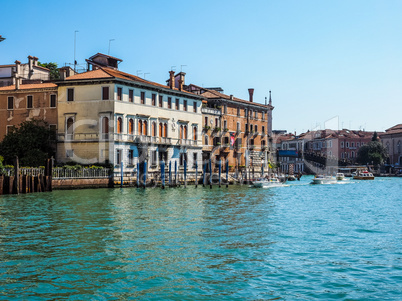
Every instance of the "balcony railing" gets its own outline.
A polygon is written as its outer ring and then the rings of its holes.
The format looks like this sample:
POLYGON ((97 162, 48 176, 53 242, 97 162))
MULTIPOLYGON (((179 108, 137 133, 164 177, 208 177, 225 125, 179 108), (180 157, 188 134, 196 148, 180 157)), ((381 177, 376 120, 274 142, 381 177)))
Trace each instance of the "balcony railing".
POLYGON ((197 145, 197 141, 196 140, 186 139, 179 139, 178 142, 179 145, 188 146, 195 146, 197 145))
POLYGON ((212 108, 205 107, 201 109, 201 112, 205 114, 209 114, 221 116, 222 115, 221 110, 213 108, 212 108))
POLYGON ((164 137, 160 137, 159 139, 159 143, 161 144, 170 145, 171 143, 171 138, 164 137))

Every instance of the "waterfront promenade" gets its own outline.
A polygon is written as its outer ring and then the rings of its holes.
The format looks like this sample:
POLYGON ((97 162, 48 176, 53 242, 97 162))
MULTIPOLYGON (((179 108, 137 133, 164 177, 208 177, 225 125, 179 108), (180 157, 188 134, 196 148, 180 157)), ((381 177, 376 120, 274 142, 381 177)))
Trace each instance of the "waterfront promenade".
POLYGON ((400 209, 402 178, 377 178, 373 181, 347 181, 342 184, 310 186, 311 177, 307 176, 287 186, 270 189, 254 189, 246 185, 207 189, 193 187, 172 189, 94 189, 46 192, 39 194, 0 196, 1 228, 0 257, 0 300, 49 300, 56 299, 79 300, 239 300, 371 300, 399 300, 402 293, 401 229, 402 213, 400 209))

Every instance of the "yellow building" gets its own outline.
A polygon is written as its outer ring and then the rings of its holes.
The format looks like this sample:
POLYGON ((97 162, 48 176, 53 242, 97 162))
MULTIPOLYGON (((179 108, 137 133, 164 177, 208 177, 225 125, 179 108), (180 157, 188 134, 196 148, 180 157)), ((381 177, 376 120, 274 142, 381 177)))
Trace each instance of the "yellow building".
POLYGON ((135 169, 137 162, 141 163, 147 161, 150 169, 156 169, 161 160, 175 162, 180 166, 187 162, 188 169, 192 169, 196 161, 201 166, 201 142, 202 118, 201 111, 202 97, 183 90, 184 80, 184 72, 176 75, 171 70, 168 85, 158 84, 118 70, 117 65, 122 60, 98 53, 87 60, 89 71, 71 76, 59 83, 58 94, 58 143, 57 162, 63 162, 74 161, 82 164, 105 163, 111 163, 118 168, 123 161, 125 170, 135 169))

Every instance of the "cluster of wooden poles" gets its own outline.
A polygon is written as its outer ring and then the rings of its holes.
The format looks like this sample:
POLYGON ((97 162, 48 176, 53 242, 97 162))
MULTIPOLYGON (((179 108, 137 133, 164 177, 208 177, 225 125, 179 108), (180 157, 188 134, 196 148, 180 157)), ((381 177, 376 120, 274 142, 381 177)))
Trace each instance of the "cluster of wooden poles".
POLYGON ((19 166, 19 161, 16 156, 14 163, 14 176, 10 176, 0 175, 0 195, 7 194, 23 194, 37 192, 41 192, 52 191, 52 163, 51 159, 46 160, 45 169, 44 175, 40 174, 35 176, 31 175, 22 175, 19 166))

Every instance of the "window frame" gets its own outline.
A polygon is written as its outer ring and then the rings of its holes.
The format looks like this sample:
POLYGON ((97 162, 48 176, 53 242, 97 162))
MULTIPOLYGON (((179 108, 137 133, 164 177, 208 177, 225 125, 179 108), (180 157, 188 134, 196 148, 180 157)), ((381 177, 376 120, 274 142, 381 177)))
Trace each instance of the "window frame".
POLYGON ((109 100, 110 96, 110 87, 108 86, 102 86, 102 100, 109 100), (108 91, 105 91, 106 90, 108 91))
POLYGON ((56 108, 57 106, 57 94, 51 94, 50 97, 50 108, 56 108), (52 104, 52 97, 54 97, 54 107, 52 104))
POLYGON ((14 96, 8 96, 7 101, 7 110, 13 110, 14 108, 14 96), (11 102, 10 101, 11 99, 11 102), (11 104, 11 107, 10 105, 11 104))
POLYGON ((67 88, 67 101, 69 102, 73 102, 75 97, 75 93, 74 88, 67 88))
POLYGON ((33 109, 33 95, 27 95, 26 98, 27 96, 26 105, 27 105, 26 108, 29 109, 33 109), (29 98, 31 98, 30 103, 30 107, 29 104, 29 98))

